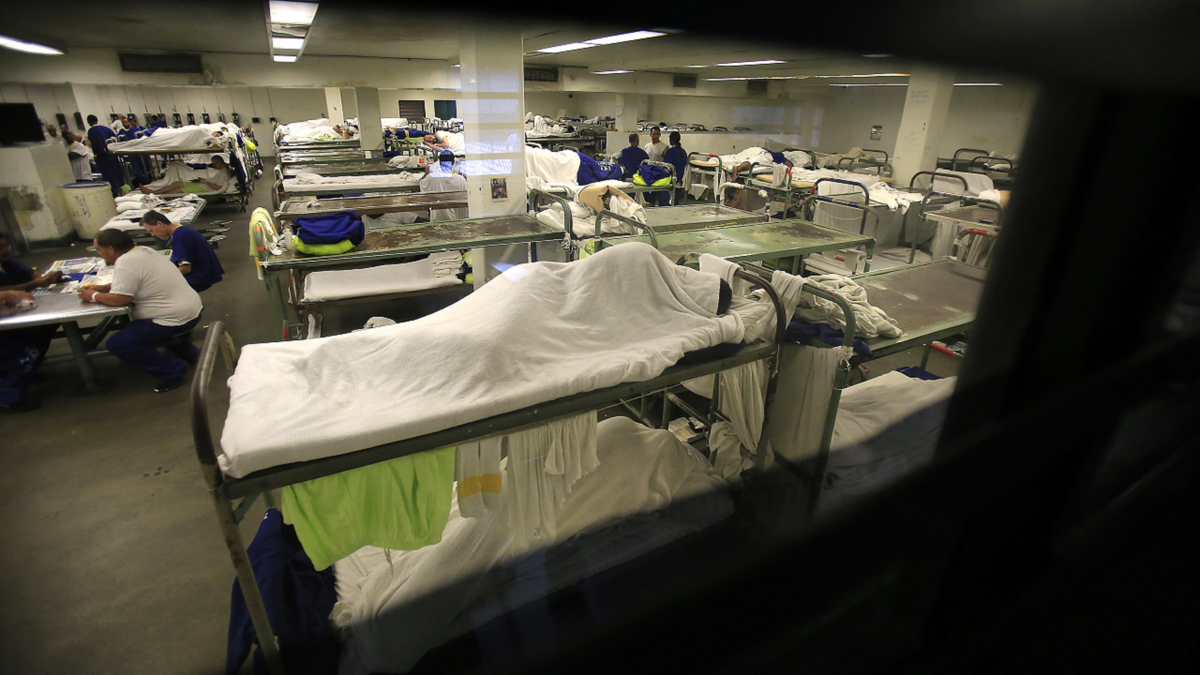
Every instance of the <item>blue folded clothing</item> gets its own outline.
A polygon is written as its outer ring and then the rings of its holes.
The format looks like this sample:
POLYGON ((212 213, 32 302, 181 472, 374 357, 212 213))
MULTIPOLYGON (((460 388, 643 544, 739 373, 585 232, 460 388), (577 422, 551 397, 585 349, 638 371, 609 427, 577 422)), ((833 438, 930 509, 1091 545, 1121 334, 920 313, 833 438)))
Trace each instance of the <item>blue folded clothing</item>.
POLYGON ((641 165, 638 169, 637 173, 641 175, 643 180, 647 185, 651 185, 658 181, 671 175, 670 171, 662 167, 651 165, 641 165))
POLYGON ((365 236, 365 227, 360 216, 351 211, 344 211, 332 214, 311 216, 294 219, 291 224, 293 232, 307 245, 336 244, 344 240, 348 239, 356 246, 361 243, 365 236))
MULTIPOLYGON (((814 338, 832 346, 842 346, 844 335, 843 331, 824 324, 814 324, 798 319, 793 319, 785 331, 785 338, 791 342, 804 342, 814 338)), ((862 338, 855 338, 853 342, 853 348, 856 353, 869 357, 872 355, 870 348, 862 338)))
POLYGON ((577 183, 580 185, 586 185, 605 180, 622 180, 622 168, 618 165, 614 166, 610 169, 606 170, 593 158, 582 153, 578 153, 580 160, 580 164, 577 174, 577 183))

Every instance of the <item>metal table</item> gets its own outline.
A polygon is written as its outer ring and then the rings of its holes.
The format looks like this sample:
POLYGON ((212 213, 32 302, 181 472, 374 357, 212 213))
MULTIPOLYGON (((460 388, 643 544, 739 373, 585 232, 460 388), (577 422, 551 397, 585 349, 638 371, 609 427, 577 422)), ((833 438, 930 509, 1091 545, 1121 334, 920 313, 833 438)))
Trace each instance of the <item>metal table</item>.
POLYGON ((369 162, 363 160, 352 162, 339 162, 297 165, 291 165, 284 167, 282 171, 285 178, 293 178, 302 173, 313 173, 325 176, 341 176, 398 173, 403 169, 391 167, 385 162, 369 162))
MULTIPOLYGON (((794 257, 793 272, 799 273, 803 256, 841 248, 866 246, 868 260, 873 253, 874 239, 868 236, 838 231, 801 220, 782 220, 763 223, 739 225, 699 230, 670 232, 658 236, 658 249, 674 261, 679 261, 691 254, 707 253, 736 262, 749 262, 794 257)), ((635 241, 650 243, 648 235, 635 236, 607 237, 603 239, 606 244, 620 244, 635 241)))
POLYGON ((467 208, 467 194, 465 190, 464 191, 440 192, 402 194, 382 196, 358 197, 319 200, 303 199, 286 199, 274 216, 282 223, 301 217, 332 214, 350 210, 361 216, 401 212, 425 211, 434 209, 467 208))
POLYGON ((762 222, 765 216, 722 205, 712 204, 690 204, 670 207, 654 207, 646 209, 647 224, 659 233, 683 230, 691 230, 762 222))
POLYGON ((113 318, 129 314, 129 307, 114 307, 84 302, 75 293, 55 293, 52 286, 50 292, 35 294, 35 308, 28 311, 0 315, 0 331, 46 325, 60 325, 69 343, 73 358, 82 376, 85 391, 94 392, 101 390, 95 369, 89 359, 89 354, 94 351, 100 340, 104 337, 113 318), (78 322, 87 319, 101 319, 101 324, 94 329, 85 341, 78 322))
POLYGON ((536 243, 562 240, 563 233, 526 214, 411 224, 367 231, 363 242, 352 251, 340 255, 310 256, 288 248, 279 255, 269 255, 262 260, 263 277, 269 294, 272 319, 282 339, 289 339, 291 326, 298 325, 291 319, 295 301, 300 298, 304 274, 324 269, 353 269, 400 261, 405 258, 450 250, 472 250, 476 289, 486 281, 486 262, 483 251, 491 247, 524 244, 528 245, 531 259, 536 260, 536 243))
POLYGON ((927 345, 934 340, 967 331, 973 323, 985 281, 986 271, 972 265, 944 259, 855 276, 854 281, 865 288, 870 302, 897 321, 904 333, 896 338, 873 338, 866 341, 875 358, 906 350, 915 345, 927 345))

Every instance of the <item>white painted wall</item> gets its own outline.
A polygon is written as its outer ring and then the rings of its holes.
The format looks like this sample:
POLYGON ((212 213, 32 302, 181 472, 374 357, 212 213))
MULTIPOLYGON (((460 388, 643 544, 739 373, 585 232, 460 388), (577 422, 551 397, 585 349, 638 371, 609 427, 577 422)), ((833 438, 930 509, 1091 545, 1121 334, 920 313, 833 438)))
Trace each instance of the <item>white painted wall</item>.
POLYGON ((27 243, 58 242, 73 236, 73 227, 69 209, 62 194, 61 186, 74 180, 65 147, 61 141, 49 141, 42 143, 0 148, 0 189, 6 193, 13 207, 17 222, 27 243))

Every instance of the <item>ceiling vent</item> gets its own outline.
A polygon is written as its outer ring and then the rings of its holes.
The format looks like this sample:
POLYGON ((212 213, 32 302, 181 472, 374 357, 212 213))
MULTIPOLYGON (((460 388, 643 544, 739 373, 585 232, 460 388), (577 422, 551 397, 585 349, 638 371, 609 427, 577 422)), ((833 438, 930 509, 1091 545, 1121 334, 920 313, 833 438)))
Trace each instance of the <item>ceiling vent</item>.
POLYGON ((768 92, 768 81, 764 79, 765 80, 747 80, 747 94, 764 95, 768 92))
POLYGON ((160 53, 156 54, 123 52, 118 54, 122 71, 127 72, 152 73, 172 73, 201 74, 203 71, 200 54, 196 53, 160 53))
POLYGON ((686 88, 693 89, 697 88, 698 77, 693 75, 683 75, 675 74, 673 80, 673 87, 678 88, 686 88))
POLYGON ((559 82, 559 68, 556 66, 525 66, 524 71, 524 81, 529 82, 559 82))

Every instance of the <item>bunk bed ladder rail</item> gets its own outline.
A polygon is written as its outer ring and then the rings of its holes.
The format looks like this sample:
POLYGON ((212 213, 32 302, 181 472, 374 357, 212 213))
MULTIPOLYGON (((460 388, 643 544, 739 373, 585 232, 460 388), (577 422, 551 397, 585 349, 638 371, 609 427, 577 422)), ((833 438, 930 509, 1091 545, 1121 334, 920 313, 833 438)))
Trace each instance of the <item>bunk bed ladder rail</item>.
MULTIPOLYGON (((205 481, 213 501, 218 522, 227 547, 269 672, 273 675, 285 675, 280 654, 238 525, 255 497, 247 496, 236 508, 223 489, 223 474, 218 464, 209 420, 207 395, 218 350, 223 352, 228 370, 232 372, 236 359, 233 342, 221 321, 213 321, 208 328, 191 389, 192 432, 197 455, 205 481)), ((271 497, 266 493, 269 506, 271 497)))
MULTIPOLYGON (((815 515, 826 476, 831 445, 842 390, 846 388, 850 373, 849 360, 837 367, 817 455, 814 459, 812 472, 807 472, 801 467, 781 457, 775 457, 786 469, 809 483, 811 488, 805 511, 805 519, 812 519, 815 515)), ((853 308, 844 297, 813 284, 805 284, 800 291, 834 302, 842 310, 846 323, 842 346, 852 350, 857 328, 853 308)), ((777 379, 778 372, 768 387, 768 396, 765 408, 768 414, 774 398, 772 387, 777 379)), ((777 326, 777 341, 782 349, 786 327, 777 326)), ((744 266, 766 273, 766 268, 754 263, 743 263, 744 266)), ((782 307, 774 293, 768 290, 777 305, 777 311, 782 318, 782 307)), ((760 454, 765 460, 765 439, 761 443, 760 454)), ((762 439, 766 438, 767 425, 765 418, 762 439)))
MULTIPOLYGON (((920 234, 920 223, 924 221, 926 208, 932 202, 931 198, 936 196, 946 198, 952 201, 962 199, 969 189, 966 179, 959 175, 936 171, 919 171, 910 178, 909 192, 914 191, 917 176, 927 175, 931 177, 929 191, 922 200, 918 212, 918 219, 911 237, 911 243, 908 264, 913 264, 917 247, 917 241, 920 234), (932 190, 934 182, 937 178, 943 178, 949 180, 955 180, 961 183, 963 188, 963 195, 957 195, 953 193, 940 192, 932 190)), ((907 218, 903 224, 907 226, 907 218)), ((902 231, 901 236, 907 233, 902 231)))
POLYGON ((604 217, 610 217, 647 233, 650 239, 650 243, 655 249, 659 249, 659 243, 656 231, 646 223, 642 223, 631 218, 614 213, 606 209, 597 213, 595 224, 595 236, 597 241, 595 248, 597 252, 604 247, 602 232, 602 222, 604 217))
POLYGON ((570 206, 570 200, 560 196, 552 194, 537 188, 529 189, 528 200, 528 209, 536 215, 536 208, 540 197, 559 203, 563 211, 564 235, 563 246, 567 253, 568 262, 577 260, 579 248, 579 243, 573 232, 573 218, 570 206))

